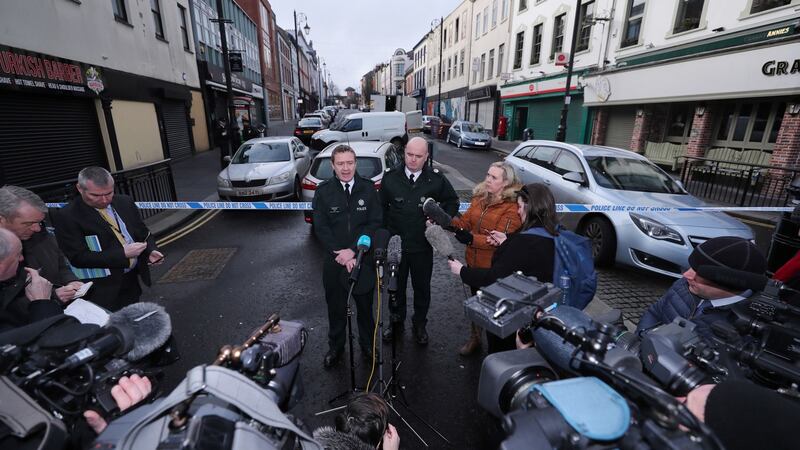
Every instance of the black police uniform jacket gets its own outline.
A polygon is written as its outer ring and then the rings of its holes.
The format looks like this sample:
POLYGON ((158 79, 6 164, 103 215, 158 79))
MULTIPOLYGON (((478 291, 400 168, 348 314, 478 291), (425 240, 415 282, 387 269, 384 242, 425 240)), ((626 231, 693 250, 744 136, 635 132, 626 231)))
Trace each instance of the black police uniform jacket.
POLYGON ((431 198, 440 203, 441 208, 453 217, 458 211, 459 205, 459 198, 448 179, 437 169, 431 169, 428 165, 424 166, 418 178, 412 185, 406 176, 404 164, 386 171, 383 178, 380 192, 381 202, 384 212, 384 220, 387 228, 392 235, 397 235, 401 237, 403 250, 407 252, 418 252, 432 249, 424 236, 426 217, 422 210, 422 205, 427 198, 431 198))
MULTIPOLYGON (((382 210, 373 182, 356 174, 353 179, 349 202, 339 179, 335 177, 325 181, 318 186, 312 202, 314 231, 327 253, 326 262, 335 264, 335 250, 348 248, 357 254, 357 243, 360 236, 367 235, 372 239, 375 231, 382 225, 382 210)), ((371 290, 374 283, 374 266, 371 248, 369 252, 363 256, 360 274, 354 293, 365 293, 371 290)), ((343 282, 347 273, 341 265, 343 273, 343 282)))

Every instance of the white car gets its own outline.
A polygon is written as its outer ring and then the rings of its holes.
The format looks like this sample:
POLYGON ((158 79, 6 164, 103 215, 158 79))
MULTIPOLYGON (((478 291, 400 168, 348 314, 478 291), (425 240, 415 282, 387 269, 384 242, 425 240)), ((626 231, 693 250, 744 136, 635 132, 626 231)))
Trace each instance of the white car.
POLYGON ((308 148, 296 137, 268 137, 248 140, 236 151, 233 157, 225 157, 230 164, 219 173, 217 180, 219 198, 233 201, 261 201, 282 200, 300 197, 300 181, 310 166, 311 159, 308 148))
MULTIPOLYGON (((397 166, 401 160, 401 155, 398 154, 394 145, 388 142, 359 141, 348 144, 356 153, 357 174, 372 180, 375 185, 379 190, 383 175, 387 169, 397 166)), ((302 180, 302 201, 311 203, 318 185, 324 181, 333 177, 334 173, 331 163, 331 155, 333 150, 340 143, 334 143, 325 148, 316 156, 308 173, 302 180)), ((306 223, 312 223, 312 216, 311 211, 305 211, 305 219, 306 223)))

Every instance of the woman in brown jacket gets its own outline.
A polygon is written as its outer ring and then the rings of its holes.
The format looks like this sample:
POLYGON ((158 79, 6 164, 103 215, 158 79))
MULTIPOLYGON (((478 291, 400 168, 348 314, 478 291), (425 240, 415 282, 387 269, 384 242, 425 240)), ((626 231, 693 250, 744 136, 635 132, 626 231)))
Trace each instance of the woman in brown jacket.
MULTIPOLYGON (((496 162, 490 165, 484 181, 475 186, 470 206, 462 216, 453 218, 451 224, 456 230, 456 239, 467 245, 465 255, 467 266, 477 268, 489 268, 496 248, 487 241, 490 231, 498 231, 509 234, 518 230, 521 225, 516 202, 517 192, 521 186, 512 166, 504 162, 496 162)), ((470 355, 481 345, 481 329, 472 323, 468 341, 459 350, 460 355, 470 355)), ((482 286, 470 286, 473 295, 482 286)))

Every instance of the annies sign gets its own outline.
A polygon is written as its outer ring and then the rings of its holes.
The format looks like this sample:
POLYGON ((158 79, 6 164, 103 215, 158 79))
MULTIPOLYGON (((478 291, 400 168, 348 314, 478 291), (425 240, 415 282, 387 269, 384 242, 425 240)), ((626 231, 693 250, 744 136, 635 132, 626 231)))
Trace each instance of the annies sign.
POLYGON ((78 62, 5 46, 0 46, 0 87, 8 87, 18 89, 29 89, 54 92, 65 92, 73 94, 94 96, 106 89, 99 68, 78 62))

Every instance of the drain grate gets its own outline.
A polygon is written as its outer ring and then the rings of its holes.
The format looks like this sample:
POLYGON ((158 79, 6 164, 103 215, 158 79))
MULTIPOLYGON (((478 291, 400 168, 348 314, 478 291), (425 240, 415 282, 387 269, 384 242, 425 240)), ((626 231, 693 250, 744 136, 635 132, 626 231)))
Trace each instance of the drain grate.
POLYGON ((227 263, 236 251, 236 248, 214 248, 210 249, 198 249, 192 250, 188 253, 174 266, 163 276, 158 281, 158 283, 168 283, 192 281, 207 280, 213 280, 217 278, 227 263))

